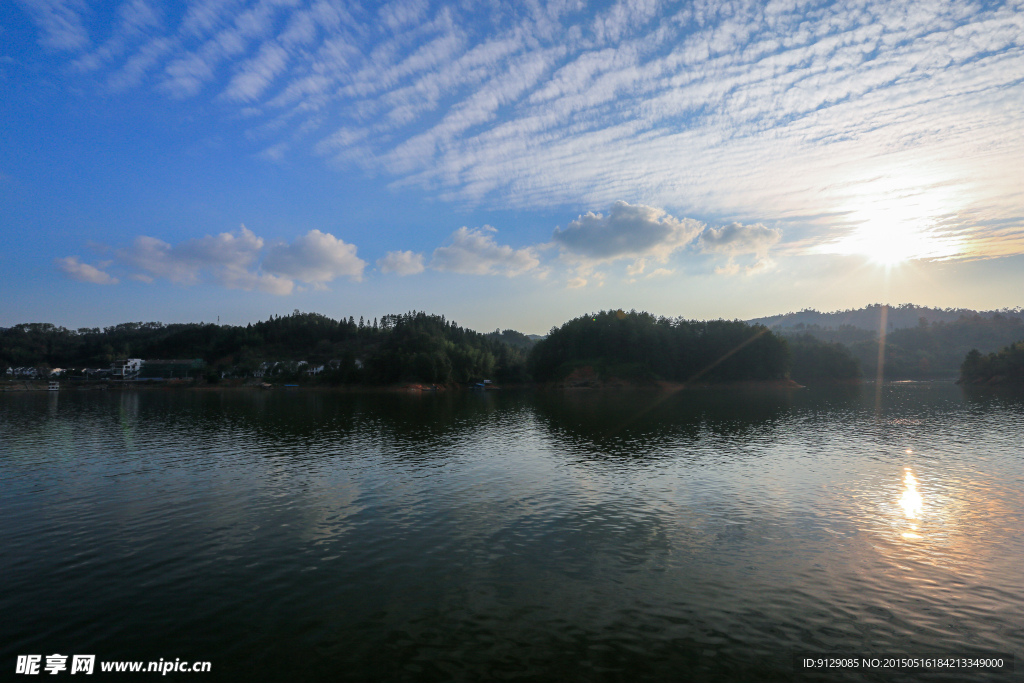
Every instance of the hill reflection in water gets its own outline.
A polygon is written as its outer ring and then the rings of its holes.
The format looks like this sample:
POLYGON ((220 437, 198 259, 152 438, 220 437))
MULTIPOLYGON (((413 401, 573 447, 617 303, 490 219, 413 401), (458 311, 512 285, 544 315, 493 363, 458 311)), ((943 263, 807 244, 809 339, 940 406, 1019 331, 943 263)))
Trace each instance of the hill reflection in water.
POLYGON ((1019 396, 973 392, 937 385, 886 385, 877 411, 874 387, 810 387, 804 390, 617 391, 366 394, 335 392, 130 392, 0 395, 0 545, 2 658, 28 653, 96 653, 100 659, 209 659, 215 664, 210 680, 474 680, 521 677, 537 680, 791 680, 793 652, 893 652, 1020 651, 1024 509, 1024 412, 1019 396), (909 467, 922 502, 911 519, 902 505, 909 467))

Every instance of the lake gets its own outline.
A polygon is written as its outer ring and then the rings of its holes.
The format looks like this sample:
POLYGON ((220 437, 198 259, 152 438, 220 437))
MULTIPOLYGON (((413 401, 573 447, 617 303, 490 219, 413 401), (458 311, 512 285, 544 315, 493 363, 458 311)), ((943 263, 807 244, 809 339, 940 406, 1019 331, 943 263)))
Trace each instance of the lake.
POLYGON ((1016 653, 1016 672, 932 672, 928 680, 1022 680, 1024 664, 1024 400, 1020 395, 963 389, 950 383, 759 390, 625 391, 472 391, 436 394, 364 394, 322 391, 73 391, 0 394, 0 646, 5 674, 13 673, 17 655, 96 654, 97 660, 210 661, 210 673, 168 673, 165 680, 592 681, 922 680, 922 672, 797 674, 793 653, 917 654, 1016 653))

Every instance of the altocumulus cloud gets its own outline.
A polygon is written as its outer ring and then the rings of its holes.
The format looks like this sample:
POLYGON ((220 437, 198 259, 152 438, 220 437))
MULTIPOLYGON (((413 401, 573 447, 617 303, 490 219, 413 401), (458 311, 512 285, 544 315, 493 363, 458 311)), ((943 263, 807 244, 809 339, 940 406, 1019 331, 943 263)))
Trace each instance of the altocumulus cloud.
POLYGON ((78 89, 93 83, 194 101, 200 112, 212 107, 246 124, 270 161, 313 151, 341 168, 393 175, 396 185, 439 190, 441 199, 492 201, 504 207, 552 207, 585 202, 595 207, 640 191, 654 203, 701 207, 709 214, 754 215, 774 220, 803 215, 823 245, 864 223, 858 210, 878 215, 915 200, 914 228, 939 226, 957 239, 967 230, 975 239, 972 255, 1021 253, 1019 163, 1024 145, 1021 125, 1024 28, 1020 0, 968 3, 951 0, 901 0, 673 3, 650 0, 457 3, 414 0, 374 3, 196 0, 168 12, 151 0, 126 0, 98 13, 84 0, 16 0, 32 21, 58 75, 69 66, 92 79, 53 79, 78 89))
POLYGON ((498 231, 489 225, 479 229, 460 228, 451 235, 451 245, 436 248, 433 253, 430 267, 436 270, 478 275, 501 274, 511 277, 527 272, 537 267, 540 262, 532 248, 514 249, 510 246, 497 244, 493 235, 498 231))
POLYGON ((389 251, 384 258, 377 260, 377 267, 384 273, 394 273, 401 276, 412 275, 425 271, 424 258, 423 254, 415 253, 411 251, 389 251))
POLYGON ((272 160, 313 151, 343 168, 393 175, 397 185, 440 189, 442 198, 479 201, 489 197, 507 208, 606 203, 641 190, 653 203, 701 207, 716 215, 811 216, 824 244, 862 223, 850 205, 888 213, 887 197, 919 197, 919 222, 959 235, 967 228, 984 240, 976 253, 1006 254, 1005 224, 1012 225, 1013 253, 1020 253, 1019 161, 1024 145, 1019 119, 1024 36, 1020 0, 971 3, 943 0, 672 3, 652 0, 456 3, 415 0, 375 3, 197 0, 167 11, 151 0, 126 0, 98 13, 84 0, 19 0, 58 74, 68 65, 93 77, 60 81, 80 89, 90 82, 193 100, 201 112, 215 106, 266 144, 262 156, 272 160), (948 187, 964 188, 950 205, 948 187))
POLYGON ((89 264, 81 263, 78 256, 71 256, 67 257, 55 259, 55 264, 59 269, 70 277, 78 281, 105 285, 118 283, 118 279, 111 276, 107 273, 89 264))

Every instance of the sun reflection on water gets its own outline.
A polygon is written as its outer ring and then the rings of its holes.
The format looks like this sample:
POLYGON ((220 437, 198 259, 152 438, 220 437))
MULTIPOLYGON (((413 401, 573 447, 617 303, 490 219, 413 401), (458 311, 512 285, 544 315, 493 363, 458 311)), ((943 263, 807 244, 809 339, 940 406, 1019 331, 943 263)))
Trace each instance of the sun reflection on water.
MULTIPOLYGON (((905 488, 899 501, 899 503, 908 519, 917 520, 923 512, 923 499, 917 488, 918 483, 909 466, 905 471, 904 482, 905 488)), ((919 534, 915 533, 917 529, 917 524, 911 524, 912 531, 904 532, 902 536, 909 539, 918 539, 922 537, 919 534)))

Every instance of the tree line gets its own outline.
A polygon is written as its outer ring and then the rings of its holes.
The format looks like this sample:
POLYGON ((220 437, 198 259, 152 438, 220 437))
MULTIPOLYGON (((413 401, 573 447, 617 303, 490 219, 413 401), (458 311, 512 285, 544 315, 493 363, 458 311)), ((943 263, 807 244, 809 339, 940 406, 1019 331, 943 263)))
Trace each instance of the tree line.
POLYGON ((500 336, 511 332, 486 335, 464 328, 442 316, 415 311, 384 316, 371 321, 352 317, 337 320, 315 313, 295 311, 291 315, 271 316, 268 320, 241 326, 200 323, 171 324, 134 322, 107 327, 72 330, 44 323, 22 324, 0 331, 0 365, 7 367, 37 366, 55 368, 105 368, 118 358, 169 359, 201 358, 207 363, 209 377, 219 377, 222 372, 251 376, 265 361, 304 360, 313 365, 332 363, 325 376, 329 381, 379 383, 412 380, 443 383, 495 378, 505 381, 524 379, 526 349, 502 342, 500 336))
POLYGON ((243 326, 196 323, 172 324, 133 322, 107 327, 72 330, 44 323, 22 324, 0 331, 0 367, 36 366, 70 368, 105 367, 118 358, 169 359, 204 359, 209 380, 224 374, 250 377, 269 361, 293 361, 274 367, 280 379, 299 378, 307 367, 324 365, 317 382, 387 384, 408 381, 436 383, 557 381, 579 367, 589 366, 606 376, 630 380, 714 381, 779 379, 789 374, 798 379, 843 379, 857 376, 857 363, 843 347, 809 337, 787 340, 763 326, 724 320, 701 321, 660 317, 645 312, 603 311, 572 319, 538 342, 517 331, 499 329, 486 334, 467 329, 444 317, 415 311, 369 319, 339 318, 297 311, 243 326), (297 360, 308 362, 300 369, 297 360))
POLYGON ((1024 385, 1024 341, 1020 341, 1005 347, 999 351, 986 354, 974 349, 969 352, 961 365, 960 378, 960 383, 977 384, 1009 384, 1024 385))
MULTIPOLYGON (((1017 317, 996 313, 988 316, 964 315, 953 321, 930 322, 922 316, 916 326, 895 329, 884 335, 882 376, 893 379, 924 379, 957 376, 967 353, 974 349, 988 354, 1024 338, 1024 321, 1017 317)), ((876 377, 878 372, 880 336, 878 331, 843 325, 833 328, 799 324, 781 331, 793 343, 796 338, 814 337, 824 342, 843 344, 857 360, 865 377, 876 377)))
POLYGON ((898 305, 880 304, 876 303, 857 309, 849 309, 841 311, 825 312, 809 309, 755 319, 749 322, 764 324, 774 329, 799 331, 812 328, 836 330, 843 327, 878 332, 884 323, 886 331, 918 326, 922 317, 927 323, 954 322, 964 317, 971 318, 976 316, 987 318, 996 316, 1024 318, 1024 310, 1019 307, 985 311, 959 308, 935 308, 907 303, 898 305))
POLYGON ((692 321, 679 318, 656 317, 649 313, 617 310, 589 314, 573 319, 554 329, 532 349, 529 360, 530 372, 537 381, 556 381, 565 378, 577 368, 592 367, 602 375, 630 379, 662 379, 674 381, 760 379, 781 379, 788 369, 788 351, 785 341, 762 326, 752 326, 739 321, 692 321))

